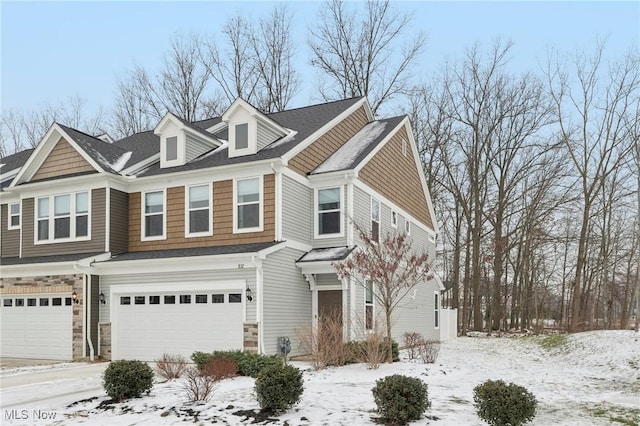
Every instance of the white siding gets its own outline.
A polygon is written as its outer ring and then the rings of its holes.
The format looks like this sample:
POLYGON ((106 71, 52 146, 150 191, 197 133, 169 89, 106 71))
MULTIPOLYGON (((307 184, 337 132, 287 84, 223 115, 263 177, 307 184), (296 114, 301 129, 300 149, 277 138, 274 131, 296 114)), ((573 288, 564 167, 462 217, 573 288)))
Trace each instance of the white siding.
POLYGON ((202 154, 214 148, 214 146, 206 142, 201 141, 186 133, 185 138, 186 143, 185 150, 185 162, 188 162, 202 154))
POLYGON ((278 349, 277 344, 278 337, 283 336, 289 337, 291 342, 291 355, 300 355, 301 351, 296 336, 295 329, 311 326, 311 292, 308 284, 295 262, 304 252, 287 248, 270 255, 263 261, 263 289, 264 293, 263 320, 263 333, 264 351, 268 354, 276 354, 278 349))
POLYGON ((286 240, 291 240, 311 245, 313 236, 313 190, 287 176, 283 175, 282 180, 283 189, 282 192, 282 226, 283 238, 286 240))
POLYGON ((401 346, 403 341, 403 333, 408 332, 419 332, 425 339, 432 340, 440 340, 440 335, 439 330, 434 327, 435 314, 434 311, 434 292, 439 289, 435 281, 420 282, 407 296, 394 311, 392 326, 392 336, 401 346))
MULTIPOLYGON (((144 292, 144 285, 167 284, 175 284, 177 292, 181 284, 196 283, 212 283, 221 281, 240 280, 246 280, 247 285, 255 291, 256 287, 256 270, 246 265, 245 269, 237 270, 222 270, 168 273, 156 274, 137 274, 106 276, 101 276, 100 281, 100 291, 104 293, 107 298, 107 304, 100 304, 100 323, 111 322, 110 315, 111 303, 117 303, 108 299, 112 288, 121 285, 126 285, 135 284, 140 286, 140 291, 144 292)), ((248 322, 255 321, 255 303, 246 303, 246 318, 248 322)))

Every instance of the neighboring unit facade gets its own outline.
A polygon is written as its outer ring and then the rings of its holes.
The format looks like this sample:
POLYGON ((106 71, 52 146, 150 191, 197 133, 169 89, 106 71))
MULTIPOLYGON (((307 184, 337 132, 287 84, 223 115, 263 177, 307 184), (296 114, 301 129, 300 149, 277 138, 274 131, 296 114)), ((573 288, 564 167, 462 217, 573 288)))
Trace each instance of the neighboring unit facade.
MULTIPOLYGON (((389 233, 408 232, 416 251, 425 251, 434 259, 437 227, 409 122, 406 116, 374 121, 366 98, 356 98, 264 115, 240 98, 219 118, 190 123, 168 113, 152 131, 140 133, 112 143, 54 123, 35 149, 4 157, 0 171, 0 297, 1 357, 72 359, 99 356, 104 358, 153 360, 165 353, 188 355, 195 351, 236 349, 278 354, 280 337, 289 337, 293 356, 302 352, 296 340, 296 329, 316 327, 319 317, 330 310, 342 312, 344 340, 360 339, 375 325, 368 319, 383 314, 368 291, 351 280, 338 278, 332 263, 342 261, 361 245, 353 222, 382 238, 389 233)), ((393 336, 400 341, 403 332, 418 332, 429 339, 440 340, 440 282, 435 278, 423 280, 396 312, 393 336)))

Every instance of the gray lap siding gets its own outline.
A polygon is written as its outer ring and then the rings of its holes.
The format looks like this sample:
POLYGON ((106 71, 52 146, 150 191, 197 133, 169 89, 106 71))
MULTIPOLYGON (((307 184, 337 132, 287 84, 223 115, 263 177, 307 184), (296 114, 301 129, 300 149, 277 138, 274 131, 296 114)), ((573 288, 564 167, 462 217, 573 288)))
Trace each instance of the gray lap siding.
POLYGON ((296 337, 296 329, 311 326, 312 299, 309 285, 295 264, 295 260, 301 256, 303 252, 290 248, 286 248, 268 256, 263 262, 263 287, 264 291, 263 298, 263 333, 264 351, 268 354, 275 354, 278 350, 277 343, 280 336, 289 337, 291 342, 291 355, 303 354, 296 337))

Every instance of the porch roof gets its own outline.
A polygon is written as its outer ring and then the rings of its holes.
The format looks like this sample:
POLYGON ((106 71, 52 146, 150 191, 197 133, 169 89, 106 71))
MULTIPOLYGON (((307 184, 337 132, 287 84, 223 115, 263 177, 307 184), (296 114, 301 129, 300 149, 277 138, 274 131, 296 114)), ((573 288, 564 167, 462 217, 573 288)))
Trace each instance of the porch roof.
POLYGON ((301 256, 295 263, 310 262, 330 262, 343 260, 354 250, 356 246, 341 246, 339 247, 333 247, 313 249, 301 256))

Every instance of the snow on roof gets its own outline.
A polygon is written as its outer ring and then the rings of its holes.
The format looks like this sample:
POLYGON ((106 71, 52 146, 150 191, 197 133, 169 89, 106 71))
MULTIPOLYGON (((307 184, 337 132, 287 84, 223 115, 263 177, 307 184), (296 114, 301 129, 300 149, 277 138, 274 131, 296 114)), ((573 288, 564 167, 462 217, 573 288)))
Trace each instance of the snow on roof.
POLYGON ((128 162, 132 155, 132 151, 128 151, 125 153, 113 163, 111 165, 112 169, 116 171, 116 172, 120 172, 125 166, 128 162))
POLYGON ((335 152, 323 163, 313 171, 314 174, 342 170, 349 168, 357 157, 374 141, 383 133, 388 123, 379 121, 375 121, 365 126, 339 149, 335 152))
POLYGON ((334 247, 328 248, 314 249, 308 252, 301 257, 297 262, 325 261, 341 260, 347 257, 356 246, 343 246, 341 247, 334 247))

